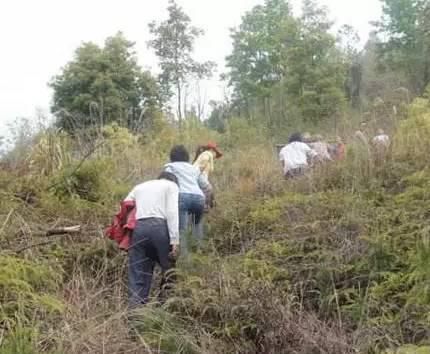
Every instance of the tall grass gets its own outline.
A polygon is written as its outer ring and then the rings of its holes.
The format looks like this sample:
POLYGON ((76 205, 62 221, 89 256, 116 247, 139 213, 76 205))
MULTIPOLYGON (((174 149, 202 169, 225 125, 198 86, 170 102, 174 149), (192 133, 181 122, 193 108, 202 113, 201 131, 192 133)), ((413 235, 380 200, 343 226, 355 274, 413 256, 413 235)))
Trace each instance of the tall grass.
POLYGON ((159 124, 157 134, 135 136, 117 125, 72 138, 51 131, 42 133, 15 167, 0 172, 0 183, 4 188, 0 202, 0 267, 4 268, 0 280, 2 350, 6 353, 239 353, 375 353, 409 344, 425 346, 430 340, 428 281, 428 211, 430 176, 428 169, 430 121, 428 101, 417 101, 410 109, 409 118, 401 122, 394 134, 392 150, 382 157, 352 139, 352 129, 345 128, 343 137, 348 137, 348 153, 345 161, 317 167, 302 179, 284 181, 274 146, 263 129, 235 120, 229 123, 226 134, 218 135, 197 124, 191 124, 180 134, 167 125, 159 124), (163 307, 153 304, 142 309, 133 318, 137 335, 132 335, 126 303, 126 257, 103 237, 103 229, 120 200, 134 183, 156 176, 167 159, 170 146, 181 141, 192 149, 207 140, 216 140, 226 150, 224 158, 217 161, 212 179, 215 186, 217 205, 207 218, 207 237, 204 249, 192 255, 190 262, 179 262, 178 281, 172 296, 163 307), (46 239, 43 231, 52 226, 82 224, 82 235, 46 239))

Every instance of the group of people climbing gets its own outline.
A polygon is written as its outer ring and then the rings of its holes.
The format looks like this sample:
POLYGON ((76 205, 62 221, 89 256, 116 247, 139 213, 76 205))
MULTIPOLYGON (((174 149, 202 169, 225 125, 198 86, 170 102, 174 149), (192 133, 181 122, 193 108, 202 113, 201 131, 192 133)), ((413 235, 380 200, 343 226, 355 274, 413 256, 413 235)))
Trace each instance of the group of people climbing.
MULTIPOLYGON (((316 135, 312 136, 308 133, 295 133, 291 135, 287 144, 281 147, 279 154, 279 158, 281 162, 285 179, 294 178, 303 175, 308 169, 316 164, 323 164, 331 161, 342 160, 345 158, 346 150, 346 146, 342 138, 337 137, 336 142, 330 144, 325 141, 322 135, 316 135)), ((388 149, 391 143, 389 137, 382 129, 378 129, 376 134, 370 143, 365 134, 360 130, 355 132, 354 136, 363 144, 368 148, 371 145, 379 155, 384 154, 388 149)))
POLYGON ((287 145, 283 146, 279 153, 279 158, 282 164, 284 176, 287 178, 292 178, 303 175, 311 166, 317 163, 323 163, 335 160, 342 160, 345 155, 345 145, 339 136, 335 144, 330 144, 326 143, 321 135, 312 136, 308 133, 293 133, 290 137, 287 145))
POLYGON ((121 248, 128 250, 129 304, 131 308, 148 302, 151 286, 154 267, 157 262, 160 266, 162 271, 161 288, 168 286, 168 272, 174 265, 179 253, 186 258, 189 252, 188 231, 189 221, 191 221, 193 239, 199 246, 203 238, 203 225, 202 221, 204 214, 212 207, 214 202, 212 185, 209 181, 210 175, 214 168, 214 160, 220 158, 222 154, 215 143, 211 142, 198 147, 194 161, 190 163, 190 154, 183 144, 175 146, 170 150, 170 162, 165 165, 157 179, 144 182, 135 186, 121 204, 121 209, 107 233, 109 237, 117 241, 121 248))
MULTIPOLYGON (((128 250, 129 306, 133 308, 148 302, 155 263, 159 264, 162 271, 161 287, 165 289, 169 287, 169 270, 173 268, 179 254, 185 258, 189 255, 190 239, 200 247, 203 237, 203 215, 214 206, 214 195, 210 177, 214 169, 214 161, 223 156, 215 143, 210 142, 198 147, 193 162, 190 161, 190 154, 184 145, 174 146, 170 152, 170 162, 165 165, 157 179, 152 180, 136 185, 121 204, 120 212, 116 216, 112 225, 107 231, 107 235, 118 243, 120 248, 128 250), (192 232, 188 233, 189 225, 192 232)), ((312 136, 307 133, 295 133, 290 136, 288 143, 279 152, 285 178, 294 178, 302 175, 315 164, 322 164, 332 161, 345 159, 345 144, 339 136, 333 144, 326 143, 321 135, 312 136)), ((374 147, 380 149, 390 147, 390 138, 381 129, 371 141, 374 147)), ((357 130, 355 137, 368 143, 364 133, 357 130)), ((164 292, 160 291, 162 297, 164 292)))

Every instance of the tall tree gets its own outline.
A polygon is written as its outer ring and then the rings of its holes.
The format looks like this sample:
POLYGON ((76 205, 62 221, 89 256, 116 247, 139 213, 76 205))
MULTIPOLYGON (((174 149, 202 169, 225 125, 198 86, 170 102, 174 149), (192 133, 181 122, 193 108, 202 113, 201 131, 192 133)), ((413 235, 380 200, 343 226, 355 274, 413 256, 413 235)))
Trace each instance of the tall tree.
POLYGON ((154 38, 148 43, 154 50, 159 59, 159 63, 162 71, 159 79, 163 92, 164 101, 167 101, 173 97, 175 90, 177 103, 177 115, 181 126, 184 111, 183 105, 183 93, 184 87, 189 80, 193 77, 200 79, 211 77, 215 64, 210 61, 202 63, 195 61, 192 56, 195 40, 204 33, 202 30, 191 25, 191 19, 174 0, 169 0, 168 11, 168 19, 160 23, 152 22, 149 26, 150 31, 154 38))
POLYGON ((336 38, 329 32, 333 23, 328 18, 327 10, 311 0, 304 0, 302 14, 300 21, 300 33, 297 41, 292 45, 286 48, 285 57, 287 72, 286 87, 292 101, 298 103, 299 111, 303 120, 317 122, 336 113, 343 106, 344 96, 345 67, 342 62, 341 54, 336 46, 336 38))
POLYGON ((336 46, 336 38, 329 32, 332 24, 327 17, 327 12, 313 1, 305 0, 302 17, 294 17, 287 0, 266 0, 264 4, 255 7, 243 17, 240 27, 232 32, 233 52, 227 59, 227 65, 230 70, 230 83, 234 90, 234 102, 236 106, 244 107, 249 117, 256 111, 258 116, 262 114, 267 123, 272 129, 277 130, 283 125, 287 119, 293 120, 300 119, 316 122, 335 113, 343 105, 344 97, 345 66, 339 51, 336 46))
POLYGON ((113 122, 135 129, 140 125, 146 110, 157 106, 158 92, 156 82, 149 72, 145 72, 137 65, 137 59, 133 50, 135 44, 124 38, 121 32, 114 36, 106 39, 104 47, 100 47, 92 42, 85 43, 76 50, 74 59, 62 69, 60 74, 54 77, 50 84, 54 91, 53 103, 51 110, 57 118, 57 124, 61 127, 70 132, 76 129, 113 122))
POLYGON ((386 104, 397 104, 405 99, 409 101, 408 94, 400 94, 403 90, 397 90, 400 88, 404 88, 408 87, 408 80, 404 71, 399 69, 395 69, 385 61, 380 59, 380 50, 382 43, 376 32, 372 32, 360 56, 360 63, 362 70, 361 101, 366 109, 371 108, 376 99, 383 99, 386 104), (404 97, 399 100, 399 94, 404 97))
POLYGON ((338 31, 337 42, 338 40, 338 45, 343 54, 343 59, 347 74, 345 82, 345 89, 346 95, 350 103, 353 108, 359 108, 361 101, 361 89, 363 72, 360 53, 358 50, 358 46, 360 39, 359 35, 353 27, 349 25, 343 25, 338 31))
POLYGON ((210 101, 209 104, 211 108, 211 112, 209 118, 205 122, 206 126, 221 133, 225 132, 226 123, 231 113, 231 108, 229 104, 228 100, 224 101, 210 101))
POLYGON ((292 15, 289 3, 285 0, 266 0, 264 4, 256 6, 243 16, 241 25, 236 29, 232 29, 233 51, 227 58, 227 66, 230 70, 230 84, 234 89, 235 100, 248 105, 253 98, 265 98, 270 97, 272 88, 281 81, 284 74, 284 68, 282 64, 282 50, 285 43, 280 35, 289 32, 296 32, 296 22, 292 15))
POLYGON ((403 71, 408 76, 410 88, 417 94, 421 94, 430 82, 430 0, 381 0, 383 5, 383 14, 381 20, 375 24, 379 32, 385 40, 381 42, 379 53, 380 53, 380 60, 389 65, 394 69, 403 71))

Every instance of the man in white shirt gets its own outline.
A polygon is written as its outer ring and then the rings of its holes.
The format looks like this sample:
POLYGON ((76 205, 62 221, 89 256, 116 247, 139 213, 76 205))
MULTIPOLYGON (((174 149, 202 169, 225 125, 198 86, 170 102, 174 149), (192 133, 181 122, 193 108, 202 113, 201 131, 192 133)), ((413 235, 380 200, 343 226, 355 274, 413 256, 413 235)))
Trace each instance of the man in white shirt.
POLYGON ((372 140, 373 145, 378 148, 387 149, 389 148, 390 144, 390 139, 388 135, 381 129, 378 129, 377 134, 372 140))
POLYGON ((302 175, 309 165, 309 161, 317 156, 317 153, 313 150, 306 144, 302 142, 301 134, 296 133, 291 136, 289 140, 289 144, 282 149, 279 154, 280 161, 282 162, 284 174, 286 178, 294 177, 302 175))
POLYGON ((147 303, 151 287, 154 266, 157 262, 161 267, 163 274, 161 287, 165 286, 166 280, 165 274, 170 268, 170 256, 176 257, 179 243, 179 213, 178 204, 179 188, 176 176, 164 171, 157 180, 152 180, 135 186, 126 199, 135 201, 136 207, 136 225, 132 235, 128 252, 129 260, 129 304, 131 308, 147 303))

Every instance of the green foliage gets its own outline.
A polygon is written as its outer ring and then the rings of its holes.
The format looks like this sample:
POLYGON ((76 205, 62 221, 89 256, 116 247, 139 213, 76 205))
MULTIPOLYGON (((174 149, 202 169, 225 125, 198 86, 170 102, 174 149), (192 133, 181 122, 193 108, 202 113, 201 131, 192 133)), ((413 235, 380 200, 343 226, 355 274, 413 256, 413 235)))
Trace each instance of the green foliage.
POLYGON ((60 267, 55 268, 44 262, 33 262, 11 256, 3 255, 0 258, 0 298, 1 302, 0 311, 1 321, 5 324, 6 328, 13 328, 17 320, 25 324, 36 318, 45 319, 59 314, 64 311, 64 304, 57 298, 49 293, 55 293, 59 288, 63 275, 60 267))
POLYGON ((406 345, 394 350, 392 350, 384 351, 383 354, 426 354, 430 353, 430 347, 426 346, 425 346, 406 345))
POLYGON ((5 338, 1 346, 1 354, 32 354, 36 353, 36 349, 35 336, 34 330, 29 328, 19 328, 15 330, 5 338))
POLYGON ((234 30, 232 34, 233 44, 234 48, 232 53, 227 59, 227 64, 230 69, 230 82, 234 87, 238 97, 245 100, 249 99, 253 96, 266 96, 270 94, 270 89, 279 81, 282 76, 281 52, 282 48, 280 33, 290 29, 294 31, 296 26, 294 20, 291 15, 290 5, 285 0, 267 0, 263 5, 259 5, 255 7, 243 17, 242 23, 239 28, 234 30))
POLYGON ((268 138, 268 134, 267 129, 261 124, 253 124, 245 120, 237 118, 232 118, 227 122, 226 126, 226 130, 225 134, 221 137, 223 145, 229 148, 233 148, 239 146, 252 145, 256 146, 266 142, 268 138))
POLYGON ((74 166, 71 173, 67 170, 65 170, 63 175, 59 177, 60 179, 60 185, 56 187, 55 194, 61 197, 69 197, 76 196, 82 199, 92 202, 98 202, 103 196, 103 188, 104 184, 103 177, 103 173, 106 169, 106 161, 102 161, 92 160, 85 163, 78 168, 74 166))
POLYGON ((216 131, 220 133, 224 133, 226 128, 226 122, 230 115, 230 108, 227 103, 221 102, 212 101, 208 103, 211 107, 211 113, 209 117, 206 122, 207 127, 216 131))
POLYGON ((37 138, 37 142, 31 148, 28 158, 31 170, 31 174, 38 176, 49 176, 56 173, 56 172, 71 162, 70 152, 72 144, 68 135, 60 132, 55 129, 48 129, 47 131, 41 132, 37 138))
POLYGON ((177 114, 178 116, 180 125, 184 114, 183 109, 183 92, 184 86, 190 78, 194 77, 198 79, 206 78, 211 76, 215 64, 209 61, 203 63, 199 63, 192 58, 192 54, 195 40, 204 33, 202 30, 192 26, 190 18, 174 0, 169 0, 168 10, 169 16, 167 20, 160 23, 152 22, 149 26, 150 31, 154 38, 148 43, 155 51, 156 56, 159 58, 161 71, 159 79, 161 86, 163 99, 166 104, 173 94, 172 90, 176 90, 177 108, 177 114))
POLYGON ((156 84, 150 73, 144 71, 138 66, 133 43, 124 38, 121 32, 114 36, 106 39, 103 49, 91 42, 85 43, 76 50, 75 58, 65 66, 60 74, 55 77, 50 84, 54 91, 52 111, 57 118, 57 125, 70 133, 80 129, 116 122, 131 129, 138 130, 142 128, 142 118, 146 118, 145 111, 157 105, 157 97, 158 93, 156 84))
POLYGON ((43 344, 46 344, 40 342, 41 338, 38 328, 30 327, 26 327, 19 325, 14 330, 7 334, 5 338, 2 338, 3 341, 0 346, 0 350, 1 354, 34 354, 42 352, 48 354, 63 354, 63 352, 52 349, 48 343, 46 349, 43 344))
POLYGON ((151 348, 158 348, 161 352, 180 354, 196 354, 201 352, 194 339, 187 330, 184 323, 173 314, 161 308, 156 308, 148 305, 144 308, 134 311, 131 315, 132 319, 131 323, 132 327, 146 344, 151 348))
POLYGON ((380 52, 382 56, 382 61, 386 61, 392 68, 402 71, 406 74, 409 80, 409 87, 418 94, 422 94, 430 81, 430 71, 429 73, 430 61, 429 56, 430 52, 430 48, 428 44, 430 34, 429 30, 430 26, 430 2, 426 0, 383 0, 383 15, 381 19, 377 24, 378 29, 386 40, 381 43, 380 52))
MULTIPOLYGON (((234 268, 241 276, 264 280, 280 289, 286 289, 309 311, 317 309, 320 316, 342 322, 345 331, 375 331, 374 336, 367 336, 366 342, 354 344, 364 352, 373 347, 382 348, 394 345, 402 338, 401 343, 428 343, 429 278, 428 269, 429 258, 427 210, 430 175, 427 170, 426 146, 420 151, 426 138, 425 120, 428 110, 427 101, 417 100, 410 110, 410 117, 401 124, 397 132, 392 156, 379 165, 374 165, 372 150, 360 151, 360 146, 353 146, 346 162, 326 169, 316 170, 311 180, 285 186, 286 191, 274 197, 230 198, 223 201, 228 218, 219 213, 212 221, 216 224, 211 235, 214 245, 221 254, 245 252, 234 268), (409 136, 408 143, 402 141, 409 136)), ((226 267, 222 276, 228 272, 226 267)), ((272 302, 276 296, 272 294, 272 302)))
POLYGON ((409 108, 409 119, 402 121, 396 136, 396 148, 395 153, 398 158, 409 160, 419 166, 424 167, 428 160, 427 148, 429 148, 428 135, 430 132, 430 100, 418 97, 409 108))
POLYGON ((343 63, 341 53, 336 47, 336 40, 329 32, 331 24, 324 9, 311 1, 304 2, 303 17, 295 18, 291 13, 289 2, 282 0, 267 1, 253 8, 243 19, 241 26, 233 32, 233 52, 227 59, 227 65, 230 69, 230 84, 234 87, 236 102, 243 110, 247 117, 263 116, 268 126, 274 130, 287 126, 286 117, 291 121, 291 116, 308 122, 317 123, 343 110, 345 100, 344 83, 346 76, 346 67, 343 63))
POLYGON ((42 348, 47 351, 61 343, 91 351, 160 351, 176 353, 281 353, 287 348, 294 353, 374 353, 408 344, 416 345, 400 349, 424 350, 429 343, 430 279, 430 224, 428 217, 430 174, 428 167, 428 98, 415 101, 396 129, 391 150, 380 159, 369 146, 358 141, 348 143, 347 160, 316 167, 305 178, 283 181, 276 154, 263 124, 238 118, 228 118, 223 135, 209 130, 196 119, 185 119, 182 133, 161 119, 152 126, 154 135, 137 136, 115 123, 102 128, 94 144, 103 143, 98 151, 82 162, 79 142, 52 133, 52 150, 43 142, 40 149, 34 149, 33 172, 22 178, 17 170, 0 172, 0 185, 6 190, 0 201, 2 246, 15 249, 14 243, 32 244, 38 231, 52 224, 82 224, 85 231, 82 235, 52 240, 52 245, 26 250, 33 260, 10 255, 0 258, 0 299, 3 319, 7 325, 7 348, 24 352, 42 348), (135 313, 138 349, 126 338, 122 315, 126 306, 124 283, 126 259, 110 241, 99 239, 103 225, 108 223, 118 201, 124 197, 132 183, 155 176, 166 159, 171 145, 179 141, 192 148, 206 140, 217 140, 226 155, 217 161, 212 180, 216 189, 217 206, 207 217, 207 241, 202 249, 178 263, 176 286, 166 304, 160 307, 150 305, 135 313), (63 151, 57 158, 45 165, 39 155, 39 151, 63 151), (20 190, 34 191, 35 204, 13 195, 20 190), (20 334, 21 322, 25 328, 35 326, 39 333, 20 334), (47 176, 37 176, 37 172, 46 170, 47 176))
MULTIPOLYGON (((122 181, 118 181, 114 176, 115 166, 115 161, 111 158, 102 158, 98 159, 91 159, 84 162, 77 162, 60 171, 53 180, 53 186, 54 194, 61 199, 70 198, 79 198, 86 201, 95 203, 108 200, 113 201, 123 197, 129 190, 130 186, 122 181)), ((118 144, 122 144, 118 141, 114 142, 111 148, 118 144)))

